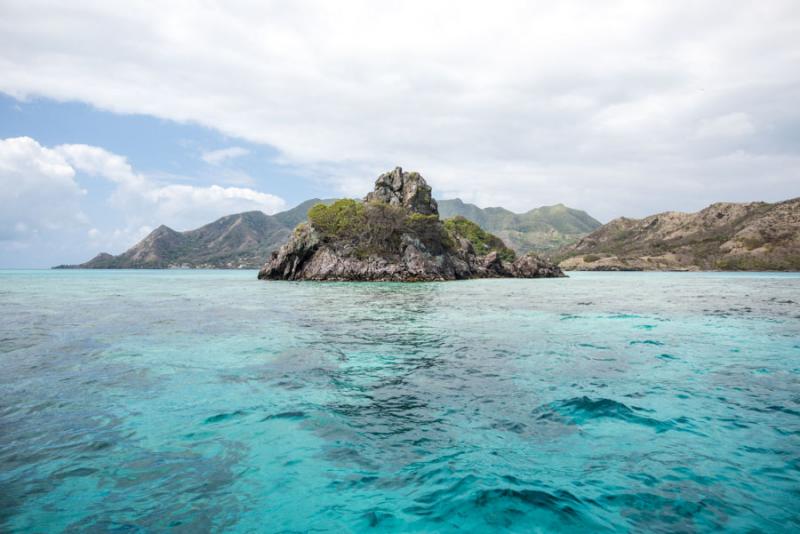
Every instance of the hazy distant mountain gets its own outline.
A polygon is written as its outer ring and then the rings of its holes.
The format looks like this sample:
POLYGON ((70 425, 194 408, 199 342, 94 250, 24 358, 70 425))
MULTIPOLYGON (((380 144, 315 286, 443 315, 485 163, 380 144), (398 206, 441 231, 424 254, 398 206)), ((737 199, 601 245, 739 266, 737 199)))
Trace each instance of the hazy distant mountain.
POLYGON ((266 260, 272 251, 286 241, 293 228, 306 217, 307 210, 316 203, 328 201, 311 199, 290 210, 270 216, 260 211, 252 211, 223 217, 211 223, 194 230, 178 232, 164 225, 157 228, 141 241, 124 253, 116 256, 104 253, 83 264, 71 266, 58 266, 64 268, 174 268, 180 267, 203 268, 259 268, 266 260))
POLYGON ((696 213, 666 212, 639 219, 620 218, 613 220, 577 242, 558 251, 555 256, 562 260, 562 268, 576 270, 800 270, 800 197, 783 202, 716 203, 696 213))
POLYGON ((518 252, 523 253, 530 251, 547 252, 576 241, 601 226, 601 223, 583 211, 569 208, 561 204, 536 208, 521 214, 514 213, 501 207, 481 208, 472 204, 465 203, 459 199, 439 201, 440 218, 444 219, 459 215, 471 220, 490 232, 498 236, 518 252))
MULTIPOLYGON (((291 209, 271 216, 259 211, 248 212, 227 216, 194 230, 179 232, 162 225, 126 252, 115 256, 104 252, 83 264, 58 266, 65 268, 260 268, 269 257, 270 253, 286 241, 294 227, 306 219, 308 210, 318 202, 330 203, 334 200, 310 199, 291 209)), ((439 210, 442 219, 462 215, 502 238, 506 243, 520 253, 531 251, 547 251, 576 240, 601 224, 583 211, 574 210, 561 205, 537 208, 523 214, 516 214, 502 208, 482 209, 457 199, 439 201, 439 210)))

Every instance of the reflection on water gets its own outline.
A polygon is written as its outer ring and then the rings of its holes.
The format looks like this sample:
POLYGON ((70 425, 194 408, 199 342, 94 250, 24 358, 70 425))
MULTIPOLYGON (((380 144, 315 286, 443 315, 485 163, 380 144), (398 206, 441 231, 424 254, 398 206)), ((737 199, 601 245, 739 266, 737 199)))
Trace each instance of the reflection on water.
POLYGON ((0 271, 0 364, 0 531, 68 530, 291 531, 437 531, 509 529, 516 531, 795 531, 800 525, 796 503, 800 474, 800 274, 585 273, 558 280, 501 280, 416 284, 375 284, 256 282, 253 272, 0 271))

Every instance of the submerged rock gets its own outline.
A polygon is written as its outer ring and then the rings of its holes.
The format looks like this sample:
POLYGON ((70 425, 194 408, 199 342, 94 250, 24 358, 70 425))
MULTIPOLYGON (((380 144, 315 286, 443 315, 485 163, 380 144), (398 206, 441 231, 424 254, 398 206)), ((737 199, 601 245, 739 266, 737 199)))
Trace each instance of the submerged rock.
POLYGON ((393 171, 383 174, 376 180, 374 191, 368 194, 363 202, 352 200, 340 200, 329 206, 320 204, 309 210, 309 221, 298 226, 288 241, 274 253, 259 273, 259 279, 367 281, 423 281, 510 277, 529 278, 565 276, 556 265, 530 253, 518 258, 500 239, 462 217, 440 222, 436 203, 431 196, 431 189, 419 173, 402 171, 399 167, 393 171))

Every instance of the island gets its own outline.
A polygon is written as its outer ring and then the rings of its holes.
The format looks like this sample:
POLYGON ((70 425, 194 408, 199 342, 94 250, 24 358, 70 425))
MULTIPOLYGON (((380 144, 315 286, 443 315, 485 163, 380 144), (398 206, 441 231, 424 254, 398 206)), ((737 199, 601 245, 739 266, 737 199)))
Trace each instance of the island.
POLYGON ((317 204, 308 211, 308 221, 298 225, 286 243, 272 253, 270 259, 259 271, 258 279, 269 280, 370 281, 438 281, 483 278, 537 278, 566 276, 557 265, 532 253, 519 256, 500 239, 466 218, 458 216, 442 221, 430 187, 418 172, 406 172, 399 167, 379 176, 372 191, 363 200, 341 199, 329 205, 317 204))
POLYGON ((554 257, 565 270, 622 271, 800 271, 800 197, 780 202, 715 203, 696 213, 664 212, 641 219, 621 218, 615 219, 575 242, 553 253, 554 257))

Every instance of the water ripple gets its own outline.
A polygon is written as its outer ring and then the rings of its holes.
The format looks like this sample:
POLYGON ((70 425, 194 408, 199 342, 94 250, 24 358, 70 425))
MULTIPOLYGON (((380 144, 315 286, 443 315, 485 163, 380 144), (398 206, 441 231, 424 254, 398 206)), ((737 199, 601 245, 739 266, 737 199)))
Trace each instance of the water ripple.
POLYGON ((0 272, 0 365, 0 532, 62 531, 391 532, 717 532, 793 532, 800 529, 800 327, 795 304, 800 301, 800 275, 681 273, 579 273, 566 280, 488 280, 438 284, 259 283, 248 272, 14 272, 0 272))

